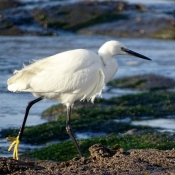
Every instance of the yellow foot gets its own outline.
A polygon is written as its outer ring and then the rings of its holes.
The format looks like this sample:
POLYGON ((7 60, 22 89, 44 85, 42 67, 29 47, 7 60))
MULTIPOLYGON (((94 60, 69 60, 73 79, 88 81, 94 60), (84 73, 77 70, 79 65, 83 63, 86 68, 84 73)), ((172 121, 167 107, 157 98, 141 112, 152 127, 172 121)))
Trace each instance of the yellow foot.
POLYGON ((12 151, 11 150, 14 146, 13 157, 14 159, 18 160, 18 149, 20 141, 18 135, 16 138, 12 137, 7 137, 7 139, 6 137, 7 141, 11 141, 12 143, 9 148, 8 151, 12 151))

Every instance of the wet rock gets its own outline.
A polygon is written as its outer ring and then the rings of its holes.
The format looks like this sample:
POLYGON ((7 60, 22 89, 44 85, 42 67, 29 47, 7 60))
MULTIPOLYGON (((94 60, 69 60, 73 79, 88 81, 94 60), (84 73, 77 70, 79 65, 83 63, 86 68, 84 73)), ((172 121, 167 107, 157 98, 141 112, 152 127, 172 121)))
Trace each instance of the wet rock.
POLYGON ((88 2, 84 1, 86 2, 73 3, 75 4, 60 6, 62 5, 53 6, 42 9, 35 9, 33 12, 34 15, 36 20, 41 24, 48 27, 66 30, 76 31, 81 28, 93 25, 97 23, 101 23, 103 22, 115 20, 116 18, 120 18, 123 17, 118 14, 118 12, 122 11, 127 8, 127 4, 124 2, 94 2, 88 2))
POLYGON ((24 33, 20 30, 19 29, 17 26, 13 26, 9 27, 5 26, 7 27, 3 30, 1 28, 0 33, 0 35, 11 36, 12 35, 16 36, 20 36, 24 33))
POLYGON ((168 89, 173 89, 175 86, 175 81, 173 79, 158 75, 152 74, 146 74, 144 75, 138 75, 130 77, 125 77, 117 79, 115 79, 108 83, 109 86, 117 88, 127 88, 143 90, 151 90, 168 89))
POLYGON ((28 10, 21 8, 12 8, 14 9, 9 9, 4 11, 1 13, 0 24, 0 35, 13 35, 17 36, 26 34, 37 35, 50 35, 51 32, 48 31, 42 28, 33 20, 33 16, 31 12, 28 10))
POLYGON ((16 0, 1 0, 0 3, 0 12, 2 10, 6 10, 7 9, 16 7, 20 5, 20 3, 16 0))
POLYGON ((14 27, 12 26, 17 26, 31 24, 33 21, 32 15, 31 15, 29 11, 22 9, 14 9, 16 8, 13 9, 4 11, 2 14, 0 21, 0 27, 1 31, 3 29, 8 29, 14 27))
POLYGON ((145 5, 141 4, 137 4, 135 5, 137 9, 143 11, 147 10, 147 7, 145 5))
POLYGON ((128 11, 121 14, 126 15, 129 17, 124 20, 122 19, 111 22, 100 24, 95 25, 90 27, 79 30, 78 33, 85 34, 97 34, 113 36, 118 37, 146 37, 164 39, 175 39, 175 26, 174 19, 170 18, 165 15, 160 15, 155 13, 153 17, 152 15, 153 15, 150 11, 151 10, 140 13, 137 13, 132 11, 128 11))
POLYGON ((153 7, 151 8, 141 4, 129 4, 124 1, 83 1, 75 3, 69 3, 62 5, 57 3, 53 5, 52 4, 45 6, 39 6, 39 3, 34 9, 30 8, 25 8, 25 2, 20 7, 16 8, 10 8, 16 6, 15 1, 3 0, 4 3, 1 3, 0 24, 0 35, 11 35, 22 35, 26 34, 39 35, 59 35, 60 30, 64 30, 74 32, 86 34, 98 34, 121 37, 146 37, 166 39, 175 39, 175 18, 173 9, 167 10, 159 10, 158 7, 153 7), (13 30, 9 30, 9 28, 13 28, 15 26, 20 32, 13 32, 13 30), (4 31, 8 28, 7 32, 4 31))

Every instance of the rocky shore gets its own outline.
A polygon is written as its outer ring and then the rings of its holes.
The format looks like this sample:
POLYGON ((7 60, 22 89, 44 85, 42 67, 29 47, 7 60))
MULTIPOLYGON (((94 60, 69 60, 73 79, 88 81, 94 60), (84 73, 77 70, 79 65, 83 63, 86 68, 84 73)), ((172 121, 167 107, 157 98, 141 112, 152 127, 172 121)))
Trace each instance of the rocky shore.
MULTIPOLYGON (((168 119, 173 119, 175 114, 175 91, 174 93, 175 82, 173 79, 153 74, 147 74, 115 79, 109 83, 106 92, 112 94, 116 88, 123 89, 128 89, 138 92, 132 94, 106 99, 97 98, 94 105, 86 102, 75 104, 74 111, 71 118, 71 124, 75 133, 96 133, 97 135, 87 139, 77 140, 85 157, 80 158, 65 129, 66 110, 64 106, 58 105, 52 107, 43 112, 42 117, 48 120, 48 122, 36 126, 26 127, 23 136, 22 143, 37 145, 42 145, 40 149, 32 150, 29 149, 25 152, 20 152, 20 160, 14 160, 11 158, 0 158, 0 174, 13 174, 11 175, 25 174, 36 175, 34 174, 62 175, 77 174, 112 175, 116 174, 141 175, 166 175, 175 174, 175 150, 174 152, 175 134, 172 132, 165 131, 160 127, 138 126, 132 125, 132 120, 157 119, 161 118, 168 119)), ((1 0, 0 5, 0 35, 9 36, 37 35, 40 36, 58 36, 66 32, 71 33, 91 35, 104 35, 118 37, 136 37, 166 39, 175 39, 175 7, 170 5, 163 9, 161 5, 155 5, 131 4, 126 1, 86 1, 71 3, 35 4, 35 2, 26 3, 16 0, 1 0)), ((8 136, 16 136, 18 132, 19 128, 10 128, 0 130, 0 138, 3 139, 8 136)))
MULTIPOLYGON (((81 104, 76 104, 71 119, 71 124, 75 133, 80 132, 101 133, 103 132, 102 136, 96 136, 88 139, 78 140, 81 149, 85 157, 80 158, 72 142, 68 139, 68 135, 65 130, 65 107, 61 105, 54 106, 43 112, 42 116, 50 121, 41 125, 26 127, 22 142, 30 144, 42 144, 43 148, 32 150, 28 149, 26 153, 20 154, 20 160, 17 161, 10 158, 0 158, 0 174, 48 174, 52 175, 65 174, 98 174, 111 175, 115 174, 142 175, 166 175, 175 173, 175 154, 174 150, 175 134, 172 132, 164 132, 161 127, 132 126, 131 119, 144 120, 145 116, 150 119, 174 117, 175 112, 174 108, 175 102, 175 94, 172 90, 175 86, 174 80, 164 77, 151 74, 146 75, 138 75, 131 77, 126 77, 114 80, 109 83, 108 88, 109 93, 117 88, 130 88, 134 90, 139 89, 141 93, 126 95, 108 99, 97 99, 94 105, 85 102, 81 104), (59 139, 60 143, 57 143, 59 139)), ((19 129, 7 129, 1 130, 0 135, 2 139, 8 136, 16 136, 19 129)))
POLYGON ((0 6, 0 35, 52 35, 60 35, 63 31, 70 32, 85 34, 98 34, 119 37, 147 37, 163 39, 175 39, 175 8, 169 4, 163 11, 161 5, 148 6, 141 4, 130 4, 125 1, 84 1, 73 3, 57 4, 51 3, 46 6, 34 6, 31 8, 27 8, 29 4, 19 2, 16 0, 2 0, 0 6))
POLYGON ((123 149, 111 150, 107 148, 100 144, 96 144, 89 148, 91 155, 87 158, 84 157, 80 158, 75 158, 69 161, 65 162, 61 162, 45 161, 35 160, 24 158, 18 161, 10 159, 4 158, 0 158, 0 174, 6 174, 17 175, 22 174, 39 175, 43 174, 52 175, 69 175, 67 174, 76 175, 108 175, 120 174, 131 175, 162 175, 175 174, 175 150, 167 150, 165 151, 153 149, 146 149, 142 150, 136 149, 125 151, 123 149))

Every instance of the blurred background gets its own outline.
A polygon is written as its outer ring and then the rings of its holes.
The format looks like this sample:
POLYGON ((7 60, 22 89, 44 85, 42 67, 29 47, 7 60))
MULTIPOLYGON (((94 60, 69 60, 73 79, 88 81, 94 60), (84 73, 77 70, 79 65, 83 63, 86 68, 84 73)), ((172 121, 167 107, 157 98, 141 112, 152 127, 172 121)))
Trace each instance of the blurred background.
MULTIPOLYGON (((84 0, 1 0, 0 3, 0 100, 0 129, 13 128, 20 127, 27 103, 35 98, 29 93, 14 93, 8 92, 6 82, 9 77, 12 76, 13 72, 22 68, 23 64, 28 65, 34 60, 40 59, 63 51, 80 48, 88 49, 97 52, 100 46, 105 42, 109 40, 118 40, 125 44, 128 48, 151 58, 152 62, 130 57, 117 57, 119 68, 116 78, 138 75, 150 74, 154 74, 167 77, 175 81, 175 68, 174 64, 175 60, 175 0, 130 0, 126 1, 108 0, 109 1, 97 0, 92 1, 84 0)), ((57 102, 47 100, 36 104, 32 107, 26 126, 37 125, 48 121, 39 117, 43 111, 57 102)), ((127 93, 134 93, 134 91, 118 88, 111 96, 120 96, 127 93)), ((164 128, 175 130, 175 120, 171 121, 167 120, 162 122, 167 126, 164 128), (167 124, 169 121, 172 125, 167 124)), ((10 145, 2 137, 0 145, 6 149, 10 145)), ((103 97, 109 98, 111 95, 106 92, 103 97)), ((1 156, 8 155, 3 150, 1 156)))

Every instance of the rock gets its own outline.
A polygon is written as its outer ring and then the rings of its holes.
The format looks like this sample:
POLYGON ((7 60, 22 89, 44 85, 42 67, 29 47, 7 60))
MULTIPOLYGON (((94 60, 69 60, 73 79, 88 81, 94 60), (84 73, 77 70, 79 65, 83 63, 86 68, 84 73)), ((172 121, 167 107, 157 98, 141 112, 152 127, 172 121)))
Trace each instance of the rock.
POLYGON ((117 79, 115 79, 108 83, 108 85, 112 87, 123 88, 127 88, 143 90, 151 90, 168 89, 173 89, 175 86, 175 81, 173 79, 158 75, 150 74, 146 74, 142 75, 138 75, 130 77, 125 77, 117 79))
POLYGON ((121 18, 123 17, 118 14, 118 12, 123 11, 126 7, 127 9, 127 4, 124 2, 96 2, 91 2, 93 1, 88 2, 84 1, 86 2, 81 2, 72 4, 64 5, 63 6, 59 5, 55 6, 47 7, 43 9, 34 9, 33 13, 35 17, 36 20, 41 24, 46 26, 50 28, 60 29, 67 30, 76 31, 79 29, 96 24, 97 23, 103 23, 103 22, 115 20, 117 18, 121 18))
POLYGON ((16 7, 20 5, 20 3, 16 0, 1 0, 0 3, 0 12, 2 10, 6 10, 7 9, 16 7))
POLYGON ((94 145, 89 148, 89 152, 90 151, 92 157, 97 157, 95 158, 100 157, 109 157, 113 155, 111 150, 107 148, 100 144, 96 144, 94 145))
POLYGON ((14 9, 9 9, 4 11, 1 13, 0 24, 0 35, 11 35, 18 36, 27 34, 36 35, 51 35, 51 32, 46 29, 41 28, 33 19, 33 17, 32 13, 28 10, 21 8, 12 8, 14 9))
POLYGON ((3 30, 0 29, 0 35, 11 36, 12 35, 17 36, 21 36, 23 34, 22 30, 21 32, 17 26, 10 26, 9 29, 6 25, 6 28, 3 30))
POLYGON ((97 24, 93 26, 78 30, 78 33, 83 34, 96 34, 112 36, 117 37, 147 37, 151 38, 168 39, 175 39, 175 20, 164 15, 154 14, 154 17, 152 16, 153 14, 149 10, 141 13, 138 13, 134 11, 130 11, 124 12, 122 14, 127 16, 127 18, 123 19, 121 18, 112 22, 105 23, 101 24, 97 24))
POLYGON ((25 158, 17 161, 10 158, 0 158, 0 174, 9 174, 13 175, 26 174, 34 175, 45 174, 59 175, 64 174, 72 174, 70 175, 84 174, 88 175, 103 174, 109 175, 116 174, 132 174, 136 175, 143 174, 161 175, 166 174, 175 174, 175 150, 167 150, 145 149, 135 149, 127 151, 124 151, 121 149, 114 151, 107 148, 101 145, 93 145, 91 148, 93 147, 100 150, 107 150, 107 152, 113 152, 113 156, 106 156, 98 158, 91 156, 88 158, 80 158, 82 159, 75 158, 69 161, 63 162, 44 161, 25 158))
MULTIPOLYGON (((159 10, 159 7, 157 6, 151 8, 141 4, 129 4, 124 1, 82 1, 74 3, 69 3, 62 5, 57 3, 53 5, 52 4, 43 6, 37 5, 34 9, 26 8, 27 3, 20 4, 13 0, 2 0, 2 3, 0 5, 1 12, 0 13, 0 35, 22 35, 26 34, 37 35, 59 35, 60 30, 64 30, 78 33, 83 34, 98 34, 119 37, 147 37, 165 39, 175 39, 175 17, 174 13, 173 8, 165 10, 159 10), (12 28, 17 28, 16 33, 12 28), (19 8, 11 8, 16 6, 19 8)), ((33 6, 36 2, 32 2, 33 6)))

